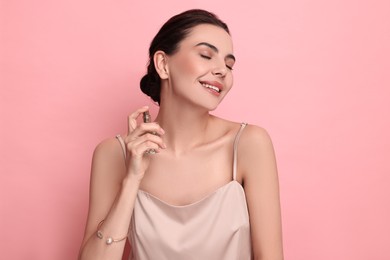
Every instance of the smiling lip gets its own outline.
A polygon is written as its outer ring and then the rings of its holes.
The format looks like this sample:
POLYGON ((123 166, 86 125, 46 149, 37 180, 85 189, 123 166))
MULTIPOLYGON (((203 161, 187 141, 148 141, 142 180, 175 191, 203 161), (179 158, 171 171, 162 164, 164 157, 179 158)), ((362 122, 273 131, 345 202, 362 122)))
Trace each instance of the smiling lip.
POLYGON ((217 92, 211 89, 207 88, 208 90, 214 94, 218 95, 222 92, 223 88, 223 85, 220 83, 216 81, 200 81, 200 82, 202 85, 202 87, 204 83, 205 84, 213 86, 219 89, 219 92, 217 92))

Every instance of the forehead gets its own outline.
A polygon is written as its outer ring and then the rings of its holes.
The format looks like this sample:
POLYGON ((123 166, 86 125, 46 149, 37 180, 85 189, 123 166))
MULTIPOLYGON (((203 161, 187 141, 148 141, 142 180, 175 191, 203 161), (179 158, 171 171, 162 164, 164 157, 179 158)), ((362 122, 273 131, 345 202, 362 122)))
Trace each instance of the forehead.
POLYGON ((201 24, 193 27, 187 37, 183 39, 180 45, 185 48, 190 48, 201 42, 206 42, 211 44, 218 48, 221 52, 232 53, 233 51, 233 45, 231 37, 223 28, 214 25, 206 24, 201 24))

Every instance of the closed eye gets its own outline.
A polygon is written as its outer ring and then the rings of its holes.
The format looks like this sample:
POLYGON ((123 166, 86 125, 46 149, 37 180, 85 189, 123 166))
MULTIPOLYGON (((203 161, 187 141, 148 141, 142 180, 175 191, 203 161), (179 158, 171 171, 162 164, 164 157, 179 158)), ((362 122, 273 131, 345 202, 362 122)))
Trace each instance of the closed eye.
MULTIPOLYGON (((205 59, 210 60, 213 58, 207 55, 201 54, 200 55, 201 57, 205 59)), ((233 69, 233 67, 228 65, 225 65, 228 69, 232 71, 233 69)))
POLYGON ((203 54, 200 54, 201 57, 207 59, 209 59, 210 61, 211 57, 203 54))

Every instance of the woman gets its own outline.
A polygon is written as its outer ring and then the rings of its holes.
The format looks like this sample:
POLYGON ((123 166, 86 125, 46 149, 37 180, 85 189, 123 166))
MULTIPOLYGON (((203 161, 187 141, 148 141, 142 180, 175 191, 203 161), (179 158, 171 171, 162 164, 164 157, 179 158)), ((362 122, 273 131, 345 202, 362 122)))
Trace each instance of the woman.
POLYGON ((203 259, 273 259, 283 259, 277 170, 271 141, 265 130, 257 126, 235 123, 214 116, 208 113, 215 109, 232 87, 233 79, 232 71, 235 59, 228 27, 213 14, 202 10, 190 10, 173 17, 165 23, 153 40, 149 50, 150 60, 147 73, 141 81, 141 89, 161 106, 153 123, 137 123, 137 119, 149 108, 143 106, 128 117, 128 134, 106 140, 97 146, 93 157, 90 192, 90 205, 85 234, 80 252, 80 259, 121 259, 128 236, 131 247, 131 259, 203 259))

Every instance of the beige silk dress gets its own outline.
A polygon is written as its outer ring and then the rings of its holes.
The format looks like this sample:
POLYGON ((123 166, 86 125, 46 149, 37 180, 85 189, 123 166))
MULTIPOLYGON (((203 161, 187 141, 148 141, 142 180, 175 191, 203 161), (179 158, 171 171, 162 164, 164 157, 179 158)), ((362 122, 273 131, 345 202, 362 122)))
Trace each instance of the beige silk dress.
MULTIPOLYGON (((200 200, 184 206, 177 206, 171 205, 144 191, 139 190, 135 201, 134 209, 129 231, 129 240, 132 248, 130 260, 248 260, 252 258, 249 217, 244 189, 240 183, 236 181, 237 149, 239 138, 246 124, 242 123, 240 129, 236 135, 233 146, 233 175, 231 181, 200 200)), ((123 140, 118 134, 117 138, 120 142, 125 153, 123 140)))

